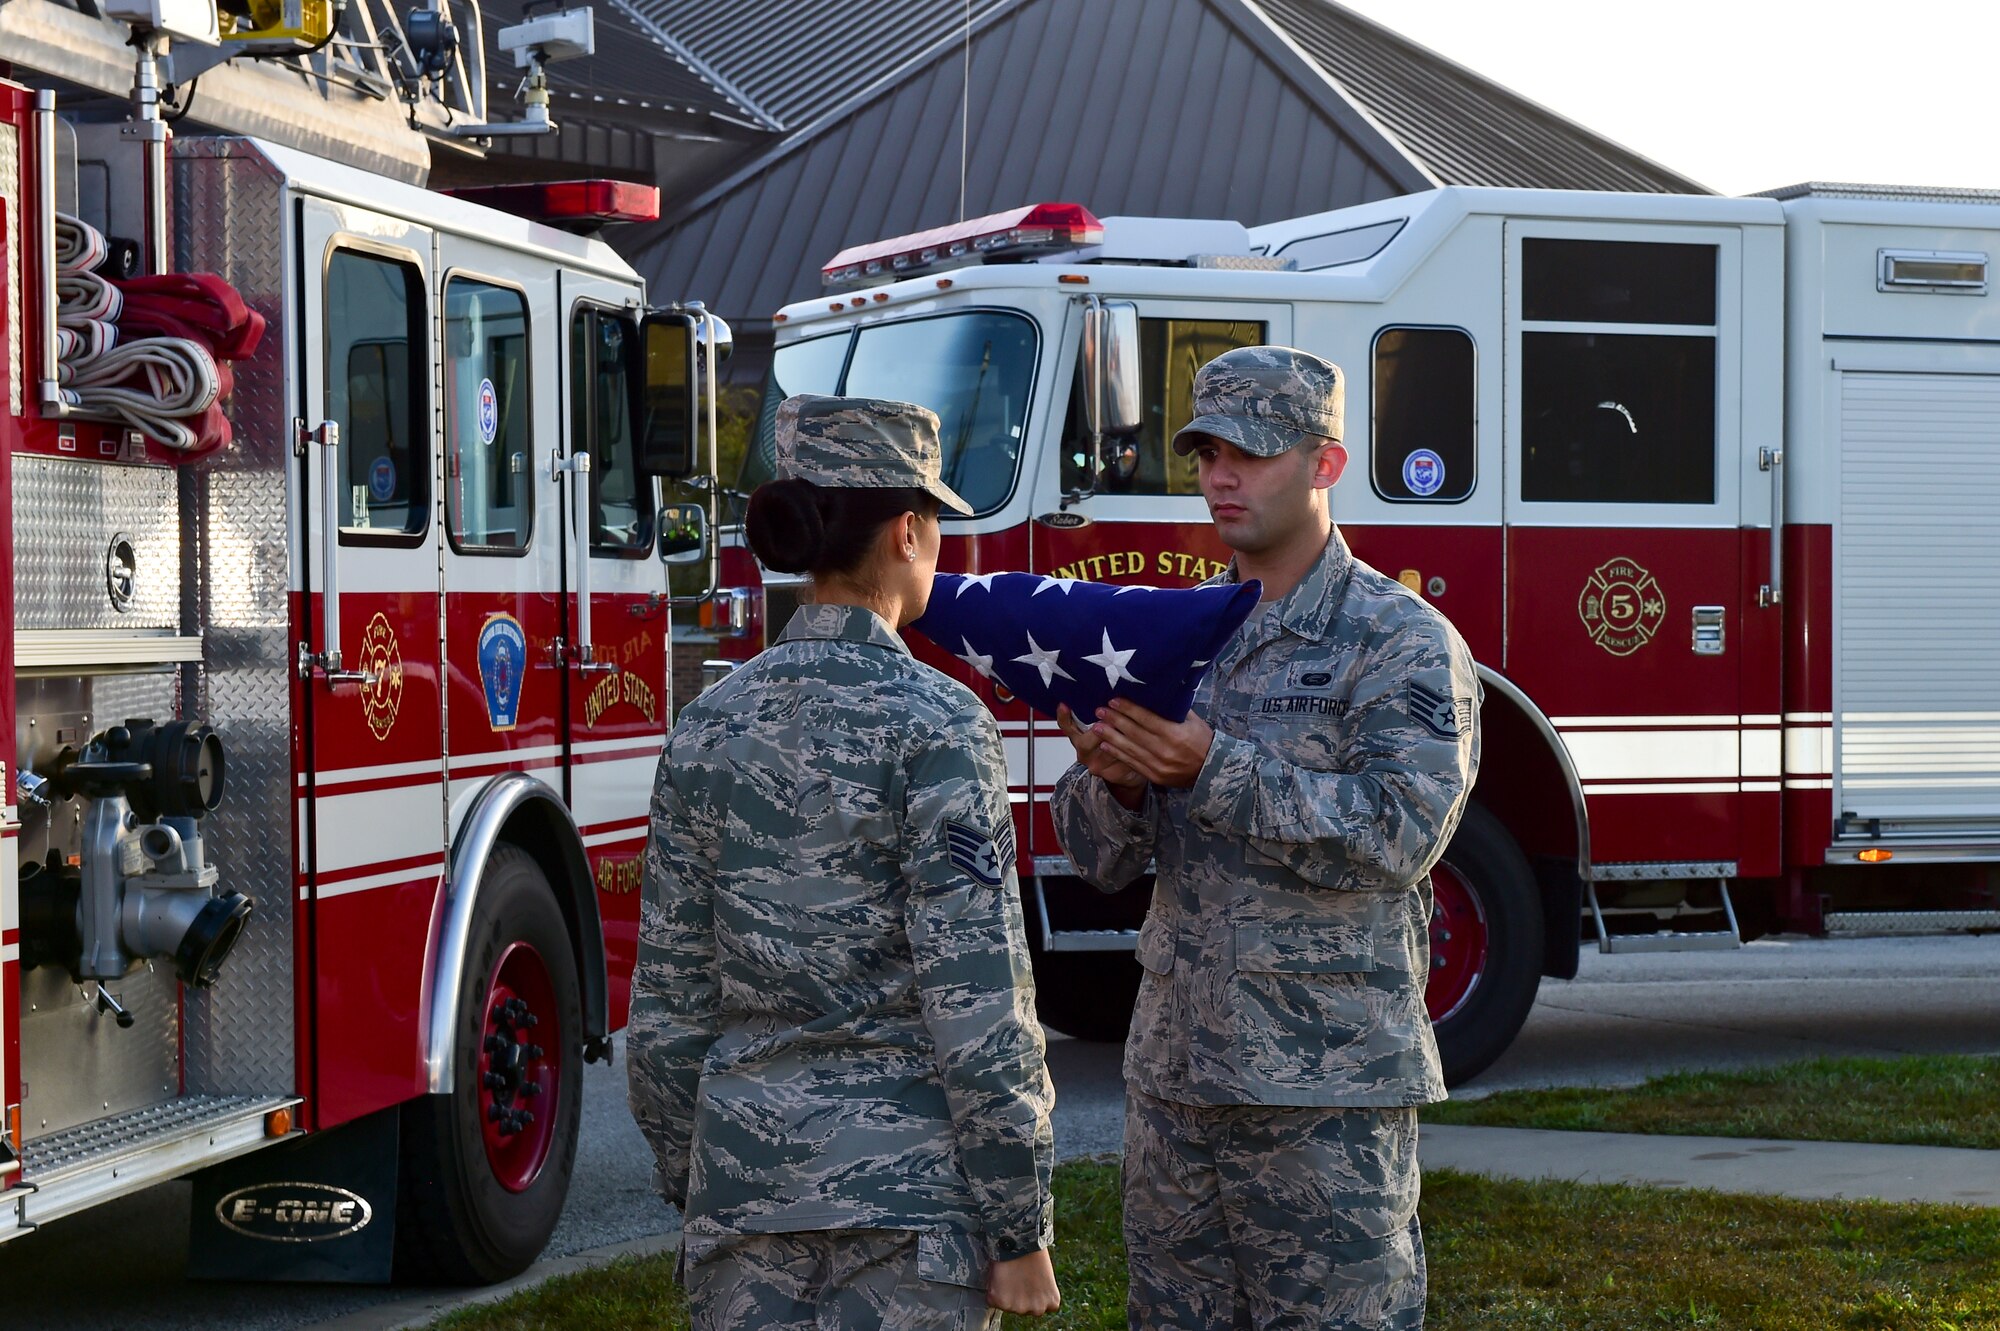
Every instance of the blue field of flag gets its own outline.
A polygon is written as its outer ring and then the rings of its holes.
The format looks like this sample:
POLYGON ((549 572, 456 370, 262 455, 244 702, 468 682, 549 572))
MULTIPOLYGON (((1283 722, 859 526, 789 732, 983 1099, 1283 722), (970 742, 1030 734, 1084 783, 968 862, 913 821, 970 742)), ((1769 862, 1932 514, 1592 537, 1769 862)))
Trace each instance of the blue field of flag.
POLYGON ((937 574, 928 610, 910 626, 989 681, 1051 718, 1061 702, 1086 722, 1113 697, 1128 698, 1173 721, 1185 718, 1200 680, 1260 598, 1258 582, 1178 589, 1165 589, 1005 572, 977 575, 937 574))

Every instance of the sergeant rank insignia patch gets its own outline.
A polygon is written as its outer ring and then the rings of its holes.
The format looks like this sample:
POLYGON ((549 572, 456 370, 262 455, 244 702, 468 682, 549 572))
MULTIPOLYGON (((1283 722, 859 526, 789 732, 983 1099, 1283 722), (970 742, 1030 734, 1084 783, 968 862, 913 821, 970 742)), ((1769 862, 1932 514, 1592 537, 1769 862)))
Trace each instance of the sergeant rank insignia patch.
POLYGON ((1468 732, 1473 724, 1473 700, 1469 698, 1454 699, 1413 681, 1408 685, 1408 709, 1411 717, 1441 739, 1456 740, 1468 732))
POLYGON ((949 861, 985 886, 998 887, 1004 882, 1005 872, 1015 857, 1015 842, 1011 822, 1003 824, 997 841, 973 826, 953 820, 946 820, 944 827, 949 861))

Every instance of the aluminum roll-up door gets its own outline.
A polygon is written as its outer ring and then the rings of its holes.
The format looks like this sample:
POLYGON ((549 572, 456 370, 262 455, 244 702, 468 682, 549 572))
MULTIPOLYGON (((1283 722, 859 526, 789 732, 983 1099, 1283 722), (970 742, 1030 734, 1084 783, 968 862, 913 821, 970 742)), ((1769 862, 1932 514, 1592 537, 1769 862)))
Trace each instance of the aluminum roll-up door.
POLYGON ((1840 525, 1835 533, 1836 661, 1836 814, 1882 820, 1882 832, 1957 834, 2000 827, 2000 375, 1849 372, 1840 375, 1840 525))

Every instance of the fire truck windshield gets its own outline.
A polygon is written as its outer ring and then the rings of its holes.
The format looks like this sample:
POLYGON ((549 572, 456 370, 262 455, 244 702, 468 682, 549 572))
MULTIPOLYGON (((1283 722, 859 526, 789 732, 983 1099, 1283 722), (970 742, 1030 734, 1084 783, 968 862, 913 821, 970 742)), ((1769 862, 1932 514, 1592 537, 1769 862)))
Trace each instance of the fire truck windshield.
POLYGON ((775 454, 774 414, 785 397, 802 392, 878 397, 915 402, 936 412, 940 419, 944 480, 982 514, 999 508, 1012 493, 1023 446, 1038 343, 1036 326, 1024 316, 994 311, 970 311, 851 330, 797 342, 778 349, 766 384, 754 447, 747 456, 739 487, 746 491, 772 477, 775 454))

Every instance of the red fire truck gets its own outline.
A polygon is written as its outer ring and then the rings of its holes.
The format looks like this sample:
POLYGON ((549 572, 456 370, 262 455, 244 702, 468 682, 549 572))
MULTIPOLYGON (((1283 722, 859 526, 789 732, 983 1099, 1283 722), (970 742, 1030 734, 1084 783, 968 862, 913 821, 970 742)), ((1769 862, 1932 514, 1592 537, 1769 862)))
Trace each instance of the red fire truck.
MULTIPOLYGON (((1249 229, 1227 221, 1095 217, 1077 204, 1044 204, 845 251, 825 266, 825 295, 785 307, 748 486, 768 474, 772 408, 788 392, 835 391, 916 399, 941 414, 948 480, 979 512, 947 524, 944 566, 1183 586, 1224 567, 1189 461, 1164 446, 1189 415, 1193 371, 1226 348, 1266 341, 1311 349, 1346 368, 1349 469, 1332 508, 1355 552, 1449 614, 1481 662, 1485 758, 1466 818, 1437 869, 1430 1007, 1452 1080, 1469 1078, 1508 1047, 1545 976, 1573 977, 1584 938, 1611 952, 1733 947, 1769 931, 1841 934, 2000 928, 1992 866, 2000 857, 2000 542, 1988 519, 2000 488, 2000 298, 1989 289, 1989 258, 2000 245, 2000 195, 1812 185, 1752 199, 1449 188, 1249 229)), ((1148 883, 1107 898, 1080 885, 1054 836, 1044 801, 1072 754, 1056 728, 933 651, 993 707, 1008 741, 1026 905, 1045 1020, 1078 1036, 1120 1036, 1138 973, 1130 957, 1148 883)), ((778 628, 799 590, 731 553, 755 638, 778 628)))
MULTIPOLYGON (((670 695, 666 562, 704 555, 702 510, 663 508, 658 480, 694 472, 697 345, 711 374, 727 331, 697 309, 652 310, 636 273, 590 230, 657 210, 657 197, 606 181, 498 188, 486 203, 421 188, 427 137, 513 132, 483 116, 484 72, 438 35, 451 13, 393 17, 328 51, 332 14, 302 36, 185 4, 68 8, 24 0, 0 16, 15 77, 47 67, 40 84, 0 83, 5 348, 0 491, 12 640, 0 664, 0 732, 12 733, 0 891, 0 1240, 161 1180, 196 1174, 192 1270, 235 1278, 492 1280, 528 1265, 557 1221, 576 1151, 583 1062, 605 1059, 627 1013, 648 797, 670 695), (179 131, 165 89, 169 40, 180 63, 179 131), (396 59, 418 68, 442 49, 441 74, 396 82, 396 59), (266 137, 192 130, 246 120, 266 137), (233 332, 204 344, 198 328, 218 317, 233 332), (183 401, 168 391, 186 371, 200 391, 183 401), (369 68, 402 102, 369 91, 369 68)), ((455 10, 478 46, 476 7, 455 10)))

